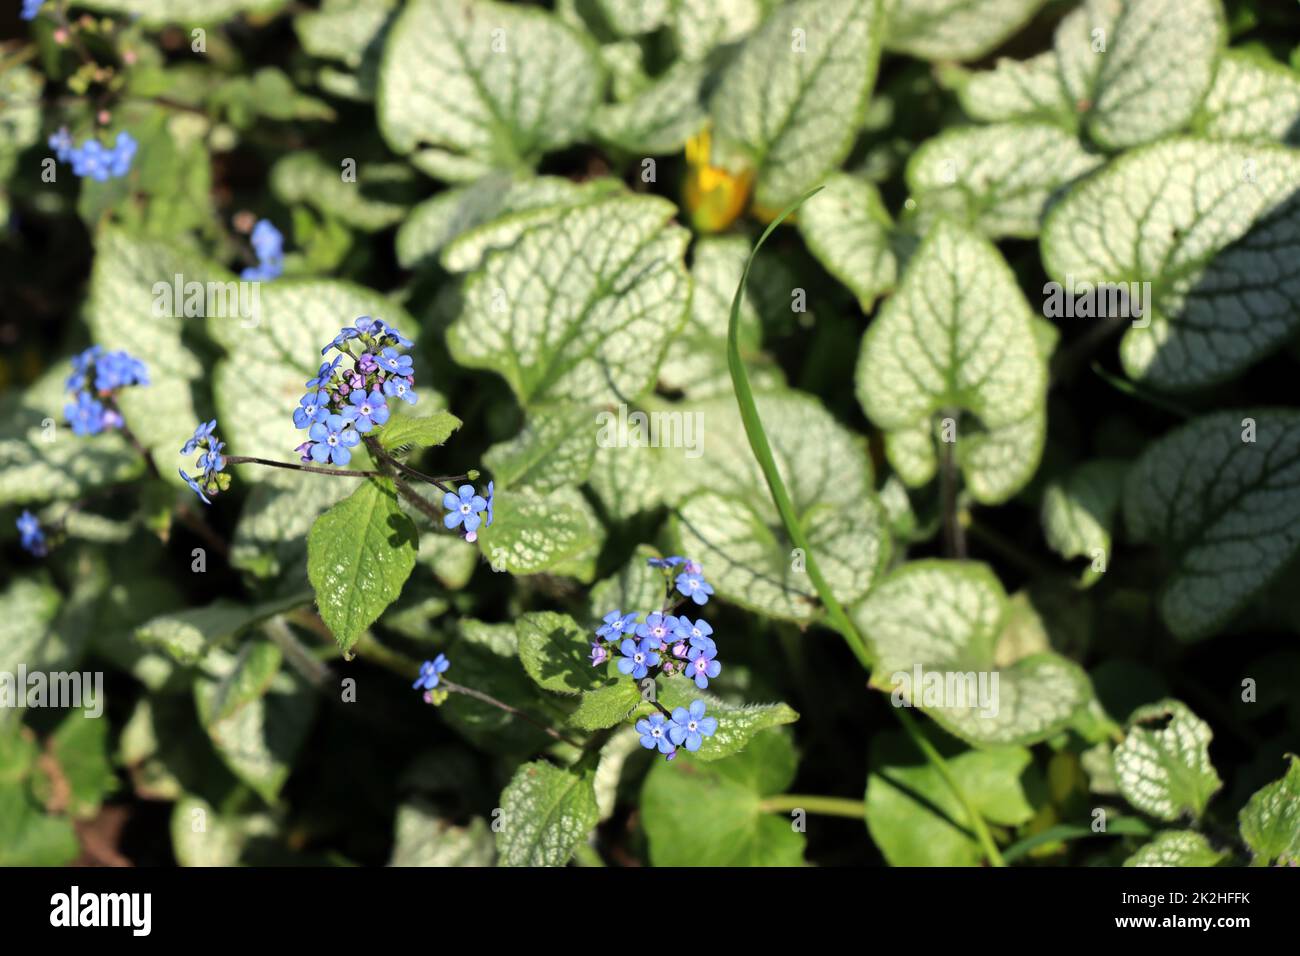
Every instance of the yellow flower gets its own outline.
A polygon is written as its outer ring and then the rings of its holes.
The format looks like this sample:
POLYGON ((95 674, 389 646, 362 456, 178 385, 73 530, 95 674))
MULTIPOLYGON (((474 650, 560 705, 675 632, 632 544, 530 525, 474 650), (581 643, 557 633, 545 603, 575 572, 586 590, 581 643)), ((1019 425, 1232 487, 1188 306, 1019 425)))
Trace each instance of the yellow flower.
POLYGON ((711 131, 706 127, 688 141, 685 150, 688 169, 683 189, 684 202, 695 228, 702 232, 717 232, 726 228, 744 212, 749 199, 753 181, 752 169, 736 171, 713 164, 711 131))

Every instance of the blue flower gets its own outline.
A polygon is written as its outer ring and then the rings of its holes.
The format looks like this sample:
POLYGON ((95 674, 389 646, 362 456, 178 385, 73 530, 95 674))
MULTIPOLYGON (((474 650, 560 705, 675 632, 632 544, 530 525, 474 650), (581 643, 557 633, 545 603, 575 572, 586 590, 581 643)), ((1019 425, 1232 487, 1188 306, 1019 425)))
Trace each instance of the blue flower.
POLYGON ((309 437, 315 442, 310 449, 310 454, 313 461, 319 463, 331 463, 338 466, 346 466, 351 460, 351 448, 360 443, 360 436, 348 420, 339 415, 329 415, 325 421, 312 424, 309 430, 309 437))
POLYGON ((677 576, 675 582, 677 591, 693 600, 698 606, 706 604, 710 595, 714 594, 714 589, 706 582, 700 573, 683 572, 677 576))
POLYGON ((211 481, 216 474, 224 470, 226 463, 226 459, 221 453, 226 444, 214 439, 209 446, 207 451, 201 456, 195 466, 203 470, 203 478, 206 483, 211 481))
POLYGON ((120 178, 128 173, 138 146, 137 141, 127 131, 120 131, 117 135, 113 149, 108 155, 108 159, 111 176, 120 178))
POLYGON ((603 616, 604 625, 596 630, 597 636, 611 640, 615 640, 619 637, 635 633, 637 613, 631 613, 623 616, 620 610, 615 610, 603 616))
POLYGON ((73 371, 66 381, 64 386, 69 390, 76 391, 86 387, 89 372, 95 361, 102 352, 102 347, 98 345, 93 345, 72 358, 73 371))
POLYGON ((211 504, 211 502, 196 479, 189 477, 183 470, 179 471, 180 476, 187 484, 200 498, 206 504, 211 504))
POLYGON ((409 379, 398 376, 388 377, 383 384, 384 395, 401 399, 412 405, 417 403, 418 397, 409 379))
POLYGON ((328 403, 330 398, 327 393, 323 391, 308 392, 300 400, 300 407, 294 410, 293 419, 295 426, 300 429, 309 428, 312 424, 324 421, 329 415, 328 403))
POLYGON ((95 388, 102 393, 130 386, 149 384, 148 371, 144 363, 122 350, 104 354, 95 360, 95 388))
POLYGON ((271 263, 260 263, 255 266, 245 267, 240 274, 241 280, 251 282, 271 281, 283 275, 283 268, 279 264, 271 263))
POLYGON ((355 328, 343 328, 337 336, 333 339, 331 343, 321 350, 321 354, 324 355, 332 348, 345 352, 344 345, 350 340, 359 338, 362 333, 355 328))
POLYGON ((657 748, 660 753, 669 754, 675 750, 668 736, 670 728, 662 714, 655 713, 636 722, 635 729, 640 735, 640 743, 644 748, 653 750, 657 748))
POLYGON ((99 434, 105 428, 105 409, 102 403, 96 400, 87 392, 78 392, 75 404, 65 405, 65 417, 72 427, 74 434, 80 437, 99 434))
POLYGON ((88 177, 99 182, 106 182, 111 176, 111 164, 112 154, 97 140, 91 138, 70 153, 74 174, 80 177, 88 177))
POLYGON ((636 627, 636 635, 651 640, 656 648, 663 648, 673 635, 677 624, 677 618, 671 615, 666 615, 656 612, 648 615, 646 621, 636 627))
POLYGON ((659 664, 659 655, 656 651, 658 645, 651 638, 647 638, 638 643, 631 638, 625 638, 620 645, 620 651, 625 657, 618 662, 618 670, 625 675, 629 674, 638 680, 646 676, 649 667, 659 664))
POLYGON ((400 355, 392 346, 383 349, 377 359, 379 366, 387 372, 392 374, 409 377, 413 375, 412 360, 409 355, 400 355))
POLYGON ((494 482, 490 480, 488 483, 488 495, 486 501, 486 526, 490 527, 494 519, 494 482))
POLYGON ((684 672, 686 677, 694 679, 696 686, 702 689, 708 686, 709 679, 717 677, 721 669, 720 663, 714 657, 717 649, 698 645, 692 645, 687 654, 689 662, 684 672))
POLYGON ((55 152, 57 159, 61 162, 67 162, 70 158, 74 145, 68 130, 65 126, 60 127, 58 131, 50 136, 48 140, 48 147, 55 152))
POLYGON ((251 234, 251 245, 260 263, 277 263, 283 258, 283 235, 268 219, 261 219, 255 225, 251 234))
POLYGON ((479 513, 486 509, 486 501, 476 493, 472 485, 459 486, 458 495, 448 492, 444 495, 443 506, 448 512, 444 517, 444 524, 448 531, 462 525, 467 534, 475 533, 481 522, 479 513))
POLYGON ((46 539, 38 518, 29 511, 25 509, 18 518, 16 525, 20 533, 20 542, 22 547, 36 557, 44 557, 47 553, 46 539))
POLYGON ((709 637, 713 632, 712 626, 702 618, 697 619, 693 624, 687 616, 682 616, 677 619, 677 625, 673 634, 680 640, 687 641, 693 645, 706 641, 710 642, 709 637))
POLYGON ((440 681, 440 675, 449 668, 450 663, 444 654, 439 653, 435 659, 431 661, 426 660, 421 665, 419 675, 412 685, 413 689, 418 688, 429 690, 436 688, 440 681))
POLYGON ((664 558, 651 558, 647 559, 648 566, 665 569, 675 567, 685 562, 685 558, 678 556, 669 556, 664 558))
POLYGON ((386 325, 384 334, 394 339, 396 343, 402 347, 410 349, 413 345, 413 341, 406 337, 397 329, 390 325, 386 325))
POLYGON ((351 405, 343 410, 342 415, 345 419, 353 421, 358 432, 367 433, 373 429, 386 423, 389 418, 389 410, 381 392, 376 388, 367 395, 362 388, 352 392, 349 398, 351 405))
POLYGON ((179 453, 185 455, 191 454, 207 441, 207 440, 213 433, 218 422, 214 419, 206 423, 202 423, 196 428, 192 438, 186 442, 179 453))
POLYGON ((23 0, 23 5, 21 13, 21 18, 29 21, 35 18, 45 0, 23 0))
POLYGON ((315 378, 305 383, 305 387, 315 390, 323 388, 329 384, 334 375, 334 373, 342 359, 342 356, 336 356, 333 360, 322 363, 315 378))
POLYGON ((705 716, 706 708, 704 701, 697 699, 692 702, 689 708, 674 708, 671 725, 668 729, 669 740, 676 745, 684 744, 688 752, 699 751, 704 737, 713 736, 717 729, 718 723, 716 718, 705 716))

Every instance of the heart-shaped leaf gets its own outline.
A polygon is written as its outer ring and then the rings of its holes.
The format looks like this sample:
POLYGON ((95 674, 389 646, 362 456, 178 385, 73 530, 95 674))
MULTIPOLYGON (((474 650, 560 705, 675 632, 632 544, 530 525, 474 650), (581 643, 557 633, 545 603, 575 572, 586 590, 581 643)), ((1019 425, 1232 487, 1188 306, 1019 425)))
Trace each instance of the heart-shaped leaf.
POLYGON ((597 822, 598 812, 591 776, 557 768, 543 760, 521 765, 501 795, 500 827, 497 831, 497 848, 500 866, 565 866, 576 846, 597 822))
POLYGON ((1204 835, 1192 830, 1162 831, 1149 843, 1125 860, 1124 867, 1210 867, 1218 865, 1227 854, 1212 847, 1204 835))
POLYGON ((1199 820, 1211 798, 1223 785, 1210 761, 1208 750, 1212 735, 1209 725, 1195 716, 1185 705, 1176 700, 1167 699, 1157 703, 1138 707, 1129 717, 1123 741, 1114 749, 1113 760, 1117 781, 1122 795, 1137 809, 1162 820, 1173 821, 1187 815, 1199 820))
POLYGON ((1276 861, 1281 865, 1294 865, 1300 861, 1300 759, 1292 753, 1286 774, 1280 779, 1263 787, 1253 795, 1239 813, 1239 825, 1242 838, 1252 851, 1254 865, 1269 865, 1276 861))
POLYGON ((885 42, 890 50, 906 53, 923 59, 942 60, 973 60, 995 48, 1026 24, 1047 0, 908 0, 904 3, 894 3, 890 9, 885 42))
POLYGON ((898 258, 892 242, 893 223, 874 185, 862 178, 838 172, 829 177, 823 189, 805 202, 798 211, 798 228, 810 250, 830 273, 855 293, 864 312, 869 312, 877 297, 893 288, 898 273, 898 258))
POLYGON ((976 420, 971 428, 958 421, 955 433, 939 438, 954 442, 953 453, 975 500, 985 503, 1001 503, 1026 484, 1037 468, 1045 433, 1046 363, 1035 338, 1032 313, 1014 277, 995 247, 968 229, 942 221, 932 229, 910 261, 896 294, 887 301, 865 335, 856 374, 857 396, 869 418, 887 432, 887 453, 907 484, 923 484, 935 471, 938 459, 930 433, 936 418, 965 410, 976 420))
POLYGON ((1300 481, 1300 413, 1290 409, 1260 409, 1217 413, 1194 420, 1151 445, 1133 466, 1123 494, 1127 527, 1135 541, 1156 543, 1166 554, 1171 570, 1158 600, 1165 625, 1181 640, 1196 641, 1216 633, 1281 571, 1300 548, 1300 499, 1295 490, 1300 481))

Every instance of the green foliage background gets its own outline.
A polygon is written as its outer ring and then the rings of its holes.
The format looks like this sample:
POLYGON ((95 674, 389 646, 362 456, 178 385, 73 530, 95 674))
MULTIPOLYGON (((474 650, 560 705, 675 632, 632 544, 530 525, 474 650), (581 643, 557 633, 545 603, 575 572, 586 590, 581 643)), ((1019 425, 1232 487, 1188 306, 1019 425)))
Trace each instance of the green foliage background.
POLYGON ((541 5, 462 0, 48 0, 37 20, 0 22, 0 410, 0 669, 105 671, 106 720, 48 710, 0 710, 0 863, 528 865, 1085 865, 1295 865, 1300 858, 1300 413, 1294 394, 1300 286, 1300 6, 1262 0, 567 0, 541 5), (298 438, 289 417, 324 343, 360 314, 378 315, 413 337, 421 404, 384 441, 433 474, 481 470, 497 487, 496 520, 474 546, 443 533, 388 487, 238 465, 233 489, 205 510, 172 472, 194 424, 215 416, 232 454, 287 459, 298 438), (725 669, 706 694, 674 677, 657 688, 669 708, 703 696, 722 725, 698 754, 652 760, 627 724, 648 709, 632 685, 585 664, 590 624, 612 608, 646 609, 660 594, 646 558, 675 552, 699 559, 718 593, 707 608, 725 669), (122 395, 126 420, 162 467, 155 478, 120 435, 48 440, 71 356, 93 342, 144 358, 153 384, 122 395), (260 320, 154 314, 155 282, 228 280, 252 261, 246 233, 258 217, 286 233, 286 275, 262 286, 260 320), (891 707, 895 673, 998 670, 1002 705, 995 720, 955 706, 891 707), (65 125, 77 140, 129 130, 141 147, 126 179, 80 183, 62 163, 49 180, 47 137, 65 125), (601 446, 594 421, 620 406, 700 420, 702 450, 601 446), (1052 313, 1049 287, 1151 283, 1144 322, 1052 313), (450 677, 525 712, 528 721, 458 693, 431 708, 409 687, 415 665, 444 651, 450 677), (40 562, 20 551, 13 522, 25 507, 67 532, 40 562), (763 245, 734 304, 751 248, 780 209, 821 186, 763 245), (338 587, 329 574, 379 555, 373 587, 338 587), (755 414, 770 450, 766 472, 750 443, 755 414))

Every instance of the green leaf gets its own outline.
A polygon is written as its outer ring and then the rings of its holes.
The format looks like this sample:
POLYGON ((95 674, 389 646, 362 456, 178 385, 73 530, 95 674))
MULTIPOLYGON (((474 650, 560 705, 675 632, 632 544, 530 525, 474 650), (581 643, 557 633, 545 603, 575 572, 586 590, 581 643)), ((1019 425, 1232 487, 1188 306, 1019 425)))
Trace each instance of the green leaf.
POLYGON ((1029 745, 1061 731, 1093 695, 1086 674, 1073 662, 1052 652, 1021 655, 1014 641, 1000 643, 1009 620, 1006 595, 998 579, 986 565, 972 562, 919 559, 900 566, 878 583, 864 602, 854 609, 854 618, 876 655, 871 684, 882 689, 892 689, 895 706, 911 701, 948 730, 974 745, 1014 744, 1029 745))
POLYGON ((1218 632, 1278 575, 1300 548, 1300 499, 1294 491, 1300 479, 1300 412, 1288 409, 1222 411, 1192 421, 1150 445, 1131 469, 1124 492, 1125 517, 1130 536, 1137 542, 1156 543, 1166 555, 1170 570, 1159 597, 1160 614, 1171 631, 1183 641, 1198 641, 1218 632))
POLYGON ((389 479, 369 479, 346 499, 315 521, 308 540, 308 573, 322 619, 328 625, 343 651, 347 651, 400 593, 415 564, 418 536, 413 523, 400 509, 394 487, 389 479))
POLYGON ((1124 740, 1114 749, 1113 762, 1120 791, 1128 802, 1141 811, 1162 820, 1175 821, 1187 814, 1199 820, 1210 799, 1223 785, 1210 761, 1208 749, 1212 734, 1210 728, 1178 700, 1166 699, 1160 702, 1136 708, 1128 719, 1124 740))
POLYGON ((1033 335, 1033 314, 1005 260, 988 241, 955 224, 941 221, 932 229, 910 261, 897 291, 885 304, 864 337, 856 374, 857 396, 869 418, 887 432, 886 453, 908 485, 924 484, 937 468, 937 456, 929 434, 934 418, 947 410, 965 410, 974 420, 969 428, 959 421, 953 453, 974 499, 984 504, 1000 504, 1025 485, 1036 470, 1044 441, 1047 365, 1033 335))
POLYGON ((187 867, 232 867, 238 865, 248 846, 276 837, 276 823, 269 813, 239 815, 223 813, 201 797, 185 793, 175 803, 170 820, 171 842, 178 864, 187 867))
MULTIPOLYGON (((948 783, 908 738, 900 733, 889 733, 873 737, 866 790, 866 823, 872 839, 891 866, 981 866, 985 852, 969 829, 970 819, 948 783)), ((1001 746, 983 750, 960 750, 947 745, 946 764, 957 785, 987 822, 1003 826, 1018 826, 1028 822, 1035 814, 1023 788, 1022 777, 1032 763, 1032 753, 1021 747, 1001 746)))
POLYGON ((609 684, 603 668, 593 668, 589 655, 592 638, 591 631, 582 627, 569 615, 546 611, 525 613, 515 621, 520 659, 529 676, 545 690, 563 694, 577 694, 609 684))
POLYGON ((495 856, 493 836, 485 820, 480 817, 473 817, 467 827, 453 825, 422 801, 404 803, 398 808, 395 826, 393 853, 388 866, 403 867, 492 867, 495 856))
POLYGON ((886 45, 890 50, 929 60, 968 60, 977 59, 1000 45, 1024 26, 1047 0, 909 0, 893 4, 887 22, 886 45))
POLYGON ((591 731, 603 729, 617 725, 629 717, 643 700, 635 680, 625 679, 608 686, 584 692, 577 708, 569 718, 569 723, 581 729, 591 731))
POLYGON ((743 150, 757 175, 755 203, 776 210, 819 181, 845 158, 863 120, 878 66, 882 28, 880 0, 799 0, 776 8, 727 65, 709 102, 715 134, 724 150, 743 150))
POLYGON ((765 13, 765 0, 673 0, 668 15, 668 25, 676 48, 682 59, 691 62, 703 61, 715 48, 741 40, 759 24, 765 13))
POLYGON ((662 867, 701 866, 802 866, 805 839, 787 817, 764 811, 761 799, 782 792, 794 778, 797 763, 793 747, 786 735, 774 732, 757 735, 746 752, 707 764, 698 764, 690 754, 680 755, 671 763, 657 760, 647 777, 641 795, 642 818, 653 864, 662 867))
POLYGON ((591 775, 576 773, 555 767, 543 760, 521 765, 501 795, 501 827, 497 832, 497 848, 500 866, 563 866, 567 864, 576 845, 585 838, 597 821, 598 813, 591 775))
POLYGON ((319 480, 301 480, 295 486, 255 485, 245 500, 231 545, 231 565, 259 577, 275 579, 283 594, 309 586, 306 571, 307 538, 316 519, 326 510, 354 492, 363 478, 323 478, 319 480))
POLYGON ((339 61, 354 69, 358 69, 373 55, 398 5, 398 0, 324 0, 319 11, 307 11, 294 17, 294 29, 304 50, 315 57, 339 61))
POLYGON ((378 232, 403 221, 409 209, 421 196, 420 179, 406 163, 356 160, 354 180, 344 181, 342 161, 337 158, 330 160, 317 153, 301 151, 287 154, 275 163, 270 172, 271 190, 277 198, 287 205, 304 203, 363 232, 378 232))
POLYGON ((67 429, 63 410, 69 399, 64 387, 71 365, 62 361, 23 392, 10 392, 0 399, 0 507, 77 498, 97 488, 137 477, 144 469, 144 462, 117 431, 78 439, 67 429))
POLYGON ((285 0, 86 0, 81 6, 104 12, 123 14, 135 18, 144 26, 156 27, 176 23, 186 24, 213 23, 231 19, 242 13, 253 11, 270 12, 284 5, 285 0))
POLYGON ((263 640, 245 644, 236 655, 215 647, 203 661, 200 675, 194 685, 194 697, 200 721, 227 767, 269 804, 274 804, 308 734, 314 714, 315 696, 310 687, 291 670, 281 670, 281 653, 276 646, 263 640))
MULTIPOLYGON (((779 619, 807 622, 818 617, 817 593, 806 570, 806 554, 800 555, 767 494, 763 476, 747 446, 745 428, 733 398, 722 398, 697 407, 705 452, 678 481, 680 501, 671 526, 681 553, 700 561, 719 598, 779 619)), ((864 596, 887 560, 889 549, 884 512, 873 494, 870 461, 856 438, 836 422, 821 403, 804 394, 794 392, 760 396, 755 400, 778 472, 787 484, 794 513, 835 596, 847 604, 864 596)))
MULTIPOLYGON (((445 190, 412 209, 396 235, 398 262, 405 268, 432 267, 444 248, 459 237, 497 220, 519 214, 571 206, 623 188, 617 180, 603 177, 579 183, 561 177, 494 173, 468 185, 445 190)), ((476 267, 481 258, 480 252, 465 261, 455 261, 458 271, 476 267)))
POLYGON ((532 409, 522 430, 511 439, 492 446, 483 456, 483 463, 492 473, 498 488, 527 486, 541 495, 566 486, 586 482, 597 447, 593 436, 597 413, 594 407, 559 405, 532 409))
POLYGON ((1161 831, 1154 839, 1124 861, 1124 867, 1210 867, 1218 865, 1228 855, 1213 848, 1203 834, 1190 830, 1176 831, 1161 831))
POLYGON ((251 606, 222 598, 207 606, 166 613, 152 618, 135 629, 135 637, 146 645, 161 648, 180 664, 191 665, 201 660, 211 647, 223 643, 272 616, 309 604, 311 599, 308 593, 285 599, 251 606))
MULTIPOLYGON (((660 389, 675 390, 692 399, 724 395, 730 398, 731 386, 726 357, 726 342, 729 308, 749 254, 749 242, 744 236, 707 236, 696 239, 692 249, 691 277, 693 286, 688 321, 681 331, 670 343, 659 372, 660 389)), ((752 295, 747 292, 742 301, 740 317, 742 339, 747 358, 760 352, 762 335, 760 316, 752 295)), ((635 476, 625 475, 624 480, 635 481, 635 476)))
POLYGON ((1296 865, 1300 860, 1300 758, 1288 754, 1289 763, 1287 772, 1282 778, 1265 786, 1252 795, 1239 814, 1239 825, 1242 838, 1252 851, 1254 865, 1296 865))
POLYGON ((544 497, 527 488, 496 492, 494 522, 491 527, 481 526, 478 535, 479 548, 494 568, 518 575, 547 573, 568 574, 589 582, 595 573, 595 559, 605 535, 590 506, 576 488, 566 486, 544 497))
POLYGON ((11 176, 19 161, 19 155, 41 137, 41 97, 44 79, 41 73, 17 62, 12 62, 0 75, 0 101, 7 105, 0 119, 0 217, 9 218, 8 194, 3 185, 11 176))
POLYGON ((985 122, 998 122, 1016 120, 1045 120, 1073 129, 1076 123, 1074 109, 1065 96, 1055 51, 1048 51, 1025 60, 999 58, 992 70, 953 73, 951 78, 963 110, 973 119, 985 122))
POLYGON ((395 416, 375 433, 379 443, 385 450, 390 451, 409 445, 425 448, 437 447, 445 443, 462 424, 461 420, 446 411, 438 411, 426 417, 403 415, 395 416))
POLYGON ((22 784, 0 781, 0 866, 10 867, 25 866, 69 866, 79 853, 79 843, 71 821, 45 815, 22 784))
POLYGON ((415 0, 407 5, 390 30, 380 69, 377 112, 380 131, 398 154, 414 153, 413 163, 441 179, 465 181, 495 168, 516 168, 533 165, 544 152, 568 145, 579 137, 600 96, 601 76, 593 45, 552 15, 536 8, 463 0, 415 0))
MULTIPOLYGON (((282 279, 257 284, 261 314, 251 320, 234 317, 208 317, 209 332, 229 353, 217 364, 214 381, 220 437, 228 443, 231 454, 285 460, 306 435, 293 425, 291 410, 306 391, 305 382, 315 377, 322 358, 321 350, 346 326, 351 327, 357 318, 366 315, 381 318, 419 344, 418 325, 412 317, 386 297, 352 283, 334 280, 282 279)), ((234 466, 239 480, 300 489, 306 477, 288 470, 252 465, 234 466)), ((193 430, 196 418, 160 461, 176 461, 176 451, 193 430)), ((359 445, 351 467, 364 467, 365 458, 359 445)), ((317 476, 320 481, 343 480, 317 476)))
POLYGON ((660 197, 619 195, 567 209, 519 234, 510 247, 488 253, 481 268, 465 280, 461 315, 446 333, 452 357, 462 366, 499 370, 525 407, 551 401, 583 402, 628 401, 653 386, 659 357, 685 320, 689 296, 689 281, 683 261, 688 232, 671 222, 678 210, 660 197), (592 249, 602 250, 599 258, 591 258, 592 249))
POLYGON ((15 674, 21 664, 33 670, 42 669, 45 664, 63 657, 60 640, 53 628, 63 602, 60 592, 44 580, 29 578, 14 578, 0 595, 0 672, 15 674))
POLYGON ((696 687, 693 681, 681 675, 658 679, 658 702, 670 711, 679 707, 687 708, 697 699, 705 702, 707 715, 715 717, 720 725, 713 736, 704 738, 701 748, 692 755, 693 760, 709 762, 741 752, 763 731, 770 728, 792 723, 799 719, 799 714, 784 703, 734 705, 696 687))
POLYGON ((1085 151, 1073 134, 1052 124, 1021 122, 949 129, 925 141, 912 155, 907 167, 907 182, 924 215, 947 215, 993 237, 1033 238, 1039 231, 1041 217, 1049 199, 1061 189, 1100 166, 1103 158, 1085 151))
MULTIPOLYGON (((151 450, 165 478, 183 487, 174 464, 180 462, 177 451, 191 435, 200 418, 193 397, 207 373, 188 340, 202 323, 185 317, 187 302, 173 300, 174 277, 181 274, 183 283, 227 283, 231 278, 223 269, 176 249, 175 243, 138 239, 112 228, 98 233, 86 315, 95 341, 107 350, 122 349, 143 360, 148 368, 150 385, 124 389, 117 400, 126 421, 143 444, 151 450)), ((236 325, 241 321, 233 309, 230 317, 212 318, 209 322, 236 325)))
POLYGON ((1128 463, 1111 459, 1097 459, 1080 464, 1062 478, 1049 484, 1044 491, 1041 512, 1044 535, 1050 547, 1068 559, 1082 556, 1094 558, 1099 550, 1106 566, 1110 563, 1113 527, 1120 503, 1128 463))
POLYGON ((618 36, 636 36, 654 31, 666 20, 672 0, 596 0, 605 21, 618 36))
POLYGON ((55 763, 60 784, 57 789, 52 779, 40 777, 33 781, 47 780, 45 784, 36 788, 38 795, 48 807, 59 803, 62 812, 77 819, 89 819, 96 816, 105 799, 118 789, 118 780, 108 754, 109 722, 74 708, 62 721, 46 741, 47 758, 55 763))
POLYGON ((1055 46, 1063 84, 1069 100, 1082 112, 1082 128, 1089 139, 1107 149, 1116 151, 1154 140, 1187 126, 1211 85, 1226 33, 1220 0, 1087 0, 1063 20, 1056 31, 1055 46))
MULTIPOLYGON (((1067 289, 1099 284, 1150 283, 1146 309, 1121 340, 1121 357, 1128 376, 1161 390, 1194 389, 1229 379, 1280 346, 1300 325, 1300 312, 1293 303, 1300 288, 1294 235, 1300 212, 1294 186, 1300 174, 1300 156, 1287 147, 1178 138, 1130 151, 1072 189, 1046 214, 1041 239, 1043 262, 1048 275, 1067 289)), ((1143 288, 1124 285, 1131 300, 1143 288)))
POLYGON ((829 177, 823 190, 807 200, 799 210, 798 227, 810 251, 828 271, 855 294, 863 311, 868 313, 878 297, 894 287, 898 270, 898 259, 892 241, 893 223, 874 185, 862 178, 837 172, 829 177))
POLYGON ((1197 132, 1209 138, 1283 142, 1293 146, 1300 145, 1300 74, 1264 56, 1229 50, 1220 60, 1212 86, 1193 125, 1197 132))
POLYGON ((664 155, 678 152, 709 120, 701 99, 701 87, 707 74, 704 65, 680 61, 673 65, 650 85, 625 101, 603 105, 597 110, 591 124, 595 136, 635 155, 664 155))

